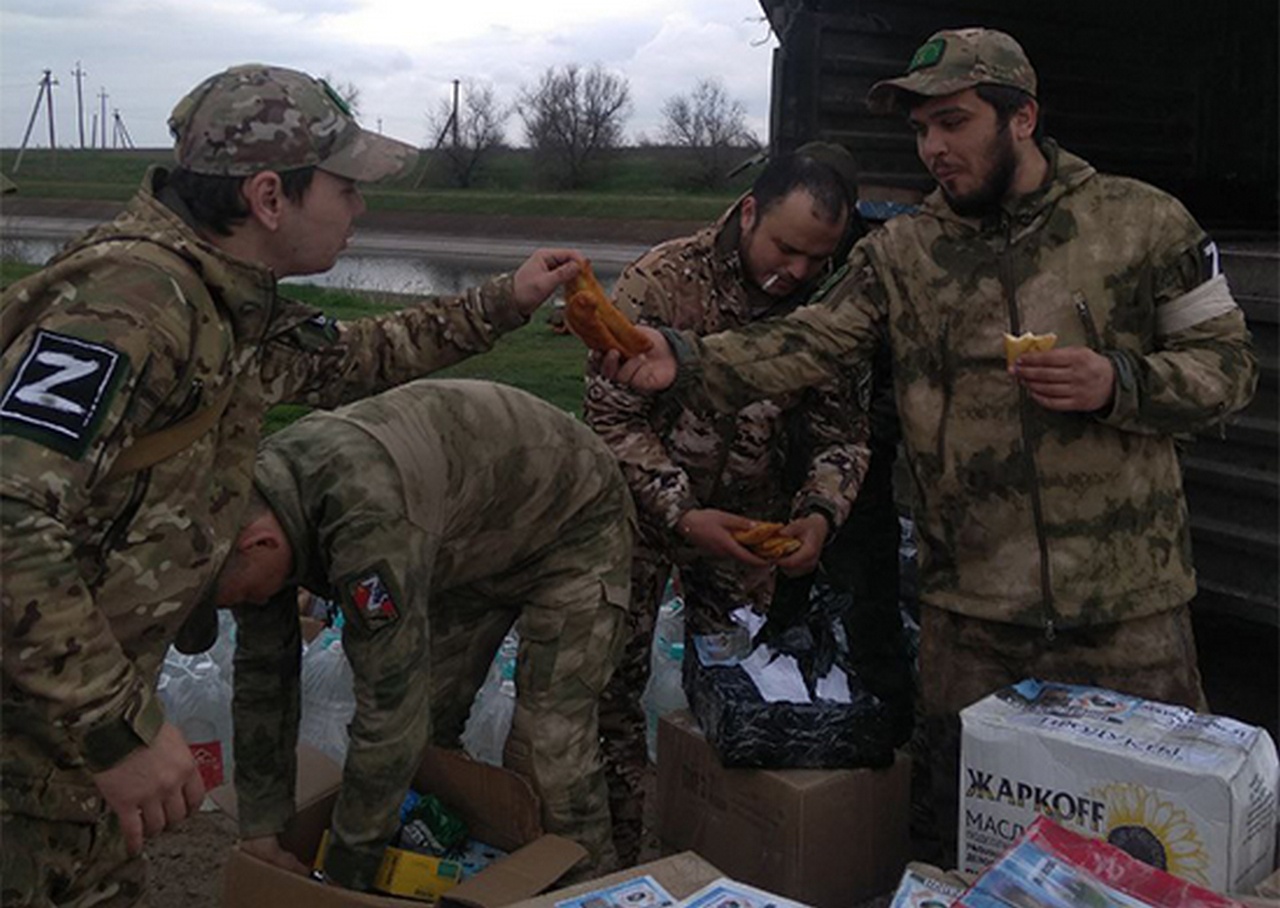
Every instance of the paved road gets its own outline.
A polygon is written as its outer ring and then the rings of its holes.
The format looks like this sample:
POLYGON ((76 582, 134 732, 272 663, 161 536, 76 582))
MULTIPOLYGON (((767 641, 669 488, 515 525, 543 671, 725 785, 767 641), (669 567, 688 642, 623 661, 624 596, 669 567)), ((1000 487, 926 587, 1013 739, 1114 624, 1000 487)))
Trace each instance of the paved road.
MULTIPOLYGON (((413 256, 519 262, 538 246, 573 246, 599 265, 620 267, 633 260, 647 249, 642 245, 571 242, 552 236, 528 238, 456 236, 403 232, 384 232, 358 229, 349 247, 349 252, 370 255, 413 256)), ((33 216, 1 216, 0 235, 15 239, 66 240, 100 222, 95 220, 33 216)))

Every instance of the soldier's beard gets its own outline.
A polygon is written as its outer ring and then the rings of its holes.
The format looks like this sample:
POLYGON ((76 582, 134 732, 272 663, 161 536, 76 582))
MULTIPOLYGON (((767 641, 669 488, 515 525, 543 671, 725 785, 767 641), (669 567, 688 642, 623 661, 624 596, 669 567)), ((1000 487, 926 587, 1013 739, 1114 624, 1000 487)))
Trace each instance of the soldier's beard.
POLYGON ((952 196, 943 185, 943 192, 951 209, 960 217, 980 218, 998 209, 1001 203, 1007 196, 1013 183, 1017 167, 1017 158, 1007 121, 999 126, 996 133, 983 156, 989 166, 986 176, 978 188, 962 196, 952 196))

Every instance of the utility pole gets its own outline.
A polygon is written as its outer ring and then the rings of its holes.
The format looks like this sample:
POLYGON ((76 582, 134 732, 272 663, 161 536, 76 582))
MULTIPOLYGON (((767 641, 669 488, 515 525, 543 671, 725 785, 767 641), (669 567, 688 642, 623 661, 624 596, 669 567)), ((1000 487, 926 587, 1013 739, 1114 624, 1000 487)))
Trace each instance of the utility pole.
MULTIPOLYGON (((460 80, 454 79, 453 84, 454 88, 453 95, 453 107, 450 115, 436 139, 432 148, 433 152, 440 148, 448 134, 452 131, 454 147, 458 146, 458 88, 460 80)), ((423 166, 419 171, 414 183, 413 189, 419 188, 427 173, 427 167, 423 166)))
POLYGON ((45 92, 46 109, 47 113, 49 133, 49 146, 56 162, 56 145, 52 90, 52 85, 58 84, 52 77, 50 70, 45 70, 44 75, 47 88, 45 92))
POLYGON ((100 136, 101 144, 101 148, 106 149, 107 145, 106 130, 107 132, 107 103, 108 95, 104 87, 101 87, 99 97, 101 105, 101 115, 100 119, 101 129, 100 136))
POLYGON ((77 61, 76 68, 72 72, 76 80, 76 89, 79 137, 79 145, 82 150, 86 147, 85 143, 84 114, 82 92, 82 78, 88 74, 82 70, 80 61, 77 61))
POLYGON ((53 113, 52 102, 52 85, 59 84, 52 77, 51 70, 45 68, 39 87, 34 107, 25 132, 20 149, 15 161, 12 173, 18 172, 29 139, 40 109, 42 100, 46 101, 47 115, 49 119, 50 148, 53 161, 56 167, 56 149, 54 127, 52 120, 53 113))
POLYGON ((113 147, 135 148, 135 146, 122 117, 118 109, 113 110, 114 120, 113 147))
POLYGON ((98 115, 95 111, 91 118, 91 134, 89 148, 97 148, 98 115))
POLYGON ((453 145, 455 149, 459 146, 458 129, 459 93, 460 80, 452 79, 453 89, 453 105, 451 117, 453 145))

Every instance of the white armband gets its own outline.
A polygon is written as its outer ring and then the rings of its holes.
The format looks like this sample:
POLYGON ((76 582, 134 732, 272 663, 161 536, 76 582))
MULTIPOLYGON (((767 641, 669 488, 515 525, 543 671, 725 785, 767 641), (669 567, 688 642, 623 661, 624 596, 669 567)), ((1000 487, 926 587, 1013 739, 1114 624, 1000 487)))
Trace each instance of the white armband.
POLYGON ((1162 339, 1211 319, 1230 312, 1238 307, 1230 292, 1225 275, 1219 274, 1192 290, 1170 301, 1159 308, 1156 314, 1156 334, 1162 339))

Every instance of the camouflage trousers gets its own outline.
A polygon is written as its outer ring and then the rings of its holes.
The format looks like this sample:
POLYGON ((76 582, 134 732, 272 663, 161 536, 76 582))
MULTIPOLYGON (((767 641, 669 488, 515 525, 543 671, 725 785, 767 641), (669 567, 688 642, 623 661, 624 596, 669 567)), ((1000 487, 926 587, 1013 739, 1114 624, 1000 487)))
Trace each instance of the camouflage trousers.
POLYGON ((147 873, 145 859, 127 855, 116 815, 107 809, 97 822, 61 821, 6 811, 0 815, 0 898, 5 908, 124 908, 143 904, 147 873))
POLYGON ((456 746, 474 696, 501 641, 514 622, 520 636, 516 675, 516 706, 503 757, 504 765, 528 779, 541 799, 543 830, 573 839, 588 849, 589 861, 575 868, 574 876, 598 875, 616 868, 607 785, 600 751, 599 702, 627 643, 632 530, 630 502, 620 481, 616 498, 602 504, 597 518, 580 521, 549 555, 510 574, 434 594, 431 613, 432 740, 444 746, 456 746))
POLYGON ((1188 605, 1127 621, 1057 630, 1052 640, 1039 628, 978 619, 926 605, 921 606, 920 676, 923 717, 931 764, 930 780, 938 835, 943 847, 942 866, 954 866, 958 836, 960 727, 959 711, 998 689, 1028 678, 1101 687, 1148 699, 1206 711, 1188 605))
POLYGON ((627 641, 617 670, 601 698, 600 725, 613 828, 613 842, 621 867, 631 867, 637 862, 643 837, 646 778, 653 771, 647 757, 645 734, 646 716, 640 699, 648 679, 650 652, 657 612, 672 566, 645 545, 635 547, 631 578, 631 608, 627 618, 627 641))

